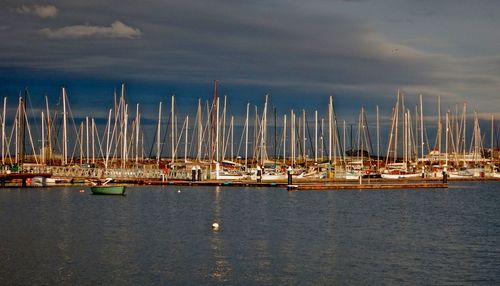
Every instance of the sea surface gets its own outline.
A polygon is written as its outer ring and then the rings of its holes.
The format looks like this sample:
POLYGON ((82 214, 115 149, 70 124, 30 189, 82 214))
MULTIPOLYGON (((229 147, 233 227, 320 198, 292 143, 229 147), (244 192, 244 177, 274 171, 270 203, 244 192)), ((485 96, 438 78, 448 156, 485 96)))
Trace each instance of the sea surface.
POLYGON ((0 285, 381 285, 419 284, 430 285, 500 285, 500 182, 475 182, 471 183, 452 183, 448 189, 349 190, 335 191, 288 191, 277 188, 189 187, 129 187, 125 197, 91 195, 89 188, 65 187, 23 189, 13 188, 0 189, 0 285), (215 232, 210 226, 216 221, 221 228, 215 232))

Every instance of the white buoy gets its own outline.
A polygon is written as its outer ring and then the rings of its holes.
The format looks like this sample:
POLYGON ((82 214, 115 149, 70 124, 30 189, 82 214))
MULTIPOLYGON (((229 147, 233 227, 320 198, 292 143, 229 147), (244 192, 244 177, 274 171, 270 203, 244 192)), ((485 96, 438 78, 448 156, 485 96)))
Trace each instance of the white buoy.
POLYGON ((181 190, 176 191, 179 193, 181 193, 181 190))
POLYGON ((219 224, 217 223, 213 223, 212 225, 212 229, 216 231, 217 230, 219 230, 219 224))

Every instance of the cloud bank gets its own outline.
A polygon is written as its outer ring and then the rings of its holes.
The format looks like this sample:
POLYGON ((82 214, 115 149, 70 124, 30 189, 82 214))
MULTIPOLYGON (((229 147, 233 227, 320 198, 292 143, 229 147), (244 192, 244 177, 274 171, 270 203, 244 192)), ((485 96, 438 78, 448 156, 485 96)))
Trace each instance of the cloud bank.
POLYGON ((132 39, 141 37, 142 33, 139 29, 131 27, 125 24, 120 21, 114 21, 109 27, 105 26, 77 25, 64 27, 55 29, 45 28, 41 29, 40 33, 50 38, 83 38, 96 37, 119 38, 123 38, 132 39))
POLYGON ((58 12, 58 8, 52 5, 23 5, 15 10, 19 13, 24 14, 30 14, 38 16, 42 18, 54 18, 57 16, 58 12))
MULTIPOLYGON (((382 0, 378 1, 271 0, 241 1, 150 0, 139 5, 133 0, 109 1, 95 0, 77 1, 51 0, 52 4, 62 10, 49 24, 38 17, 19 17, 15 10, 20 4, 15 0, 3 0, 6 6, 15 9, 0 9, 0 26, 10 27, 0 33, 0 72, 14 68, 82 75, 109 80, 134 80, 139 82, 162 84, 162 92, 168 86, 204 84, 218 79, 242 98, 268 93, 273 97, 287 98, 281 104, 296 102, 300 105, 324 103, 328 94, 354 101, 353 106, 378 104, 385 101, 393 105, 395 90, 400 89, 410 97, 421 93, 432 102, 440 94, 443 105, 467 101, 473 106, 486 111, 498 109, 500 98, 497 94, 500 89, 500 20, 492 11, 500 10, 500 1, 481 1, 481 5, 462 0, 422 4, 411 1, 382 0)), ((34 6, 20 7, 18 13, 34 13, 34 6)))

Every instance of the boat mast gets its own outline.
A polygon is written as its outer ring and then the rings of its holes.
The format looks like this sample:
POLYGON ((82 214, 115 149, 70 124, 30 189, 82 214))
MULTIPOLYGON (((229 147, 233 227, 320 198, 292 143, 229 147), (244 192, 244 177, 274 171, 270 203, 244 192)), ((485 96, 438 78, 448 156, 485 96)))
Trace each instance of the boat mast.
POLYGON ((290 142, 291 154, 291 164, 292 168, 295 167, 295 117, 293 109, 291 111, 290 121, 291 119, 290 126, 290 134, 291 138, 290 142))
POLYGON ((247 102, 246 114, 245 127, 246 127, 245 132, 245 170, 247 170, 248 166, 248 142, 249 124, 249 108, 250 104, 251 103, 247 102))
POLYGON ((494 154, 493 156, 494 144, 494 115, 492 115, 491 118, 491 140, 490 144, 491 148, 490 155, 491 161, 493 164, 494 154))
POLYGON ((466 141, 467 143, 466 134, 466 129, 467 111, 467 106, 465 102, 464 101, 463 116, 463 154, 464 166, 467 166, 466 159, 466 141))
POLYGON ((377 171, 379 171, 380 167, 380 134, 379 117, 379 107, 380 106, 376 105, 376 123, 377 143, 377 171))
POLYGON ((110 148, 110 135, 111 123, 112 109, 109 109, 108 117, 107 130, 106 148, 106 154, 105 165, 105 169, 107 169, 108 165, 109 156, 110 148))
POLYGON ((162 103, 160 100, 159 105, 158 115, 157 132, 157 163, 158 169, 160 166, 160 155, 161 157, 160 151, 161 133, 161 111, 162 103))
POLYGON ((225 94, 224 98, 223 107, 222 121, 222 125, 221 129, 222 131, 221 150, 222 150, 221 155, 221 160, 224 161, 225 157, 226 146, 225 141, 226 135, 227 135, 225 131, 226 125, 226 114, 227 110, 226 109, 227 97, 225 94))
POLYGON ((5 139, 6 141, 5 134, 6 136, 5 130, 6 122, 5 124, 6 115, 6 111, 7 97, 4 97, 3 111, 2 118, 2 144, 1 142, 2 150, 2 164, 5 165, 5 155, 6 151, 5 144, 5 139))
POLYGON ((445 158, 445 166, 444 170, 445 172, 447 171, 448 163, 448 145, 449 127, 449 112, 450 111, 446 112, 445 122, 446 126, 445 133, 446 131, 445 138, 445 153, 446 151, 445 158))
POLYGON ((286 128, 287 122, 286 117, 286 112, 283 117, 283 164, 287 165, 286 164, 286 128))
POLYGON ((302 146, 303 158, 304 166, 308 165, 307 164, 306 155, 306 114, 304 108, 302 111, 302 144, 303 142, 302 146))
POLYGON ((219 150, 219 142, 220 140, 219 135, 220 131, 219 118, 219 110, 220 100, 218 96, 216 99, 216 109, 215 132, 215 158, 216 162, 219 162, 220 157, 219 150))
MULTIPOLYGON (((90 160, 89 156, 90 154, 89 137, 89 119, 87 115, 86 118, 86 163, 89 164, 90 160)), ((43 142, 43 138, 42 136, 42 140, 43 142)))
POLYGON ((135 160, 136 164, 138 164, 139 156, 139 144, 140 126, 140 120, 139 107, 139 103, 137 103, 136 106, 136 125, 135 144, 135 160))
POLYGON ((235 159, 234 158, 234 152, 233 154, 234 148, 234 117, 235 116, 231 115, 231 123, 230 121, 231 129, 231 146, 230 150, 231 160, 235 159))
POLYGON ((44 141, 45 137, 44 123, 45 123, 44 117, 44 113, 42 110, 41 115, 41 151, 41 163, 44 164, 45 164, 45 153, 44 151, 45 145, 44 141))
POLYGON ((273 107, 274 119, 274 163, 276 169, 276 167, 278 158, 277 153, 277 120, 276 107, 273 107))
POLYGON ((202 146, 202 137, 203 133, 202 124, 202 113, 201 102, 201 98, 198 98, 198 117, 197 115, 198 121, 197 123, 198 127, 198 145, 197 160, 200 161, 201 161, 202 146))
POLYGON ((441 105, 440 96, 438 96, 438 138, 437 136, 438 144, 438 151, 440 155, 441 153, 441 145, 442 137, 441 139, 442 134, 442 130, 441 113, 441 105))
POLYGON ((172 95, 171 98, 171 142, 171 163, 174 163, 175 159, 175 128, 174 130, 175 126, 175 95, 172 95))
POLYGON ((216 131, 217 121, 215 112, 216 113, 218 113, 217 109, 217 105, 218 99, 217 101, 218 95, 218 81, 214 79, 214 90, 212 108, 210 123, 211 123, 211 139, 210 158, 210 162, 211 164, 214 160, 214 154, 215 152, 214 147, 215 149, 216 131))
MULTIPOLYGON (((91 121, 92 128, 90 129, 92 130, 91 135, 92 133, 91 137, 92 143, 91 142, 92 148, 92 164, 95 164, 95 130, 96 128, 94 118, 92 118, 91 121)), ((102 152, 102 147, 101 150, 102 152)))
POLYGON ((318 128, 318 113, 316 109, 315 111, 315 144, 314 142, 315 146, 314 150, 315 154, 315 163, 319 162, 318 161, 318 128))
MULTIPOLYGON (((124 121, 124 127, 123 146, 122 164, 122 168, 126 168, 126 163, 128 159, 127 137, 128 131, 128 104, 125 104, 124 107, 124 115, 123 113, 124 121)), ((123 98, 123 103, 125 103, 125 101, 123 98)))
POLYGON ((188 138, 189 122, 189 115, 187 115, 186 118, 186 122, 185 139, 184 158, 184 162, 187 163, 187 154, 188 138))
POLYGON ((63 165, 66 165, 67 163, 67 157, 68 153, 67 148, 68 148, 67 143, 67 122, 66 103, 66 91, 64 86, 62 87, 63 105, 63 165))
POLYGON ((83 163, 83 141, 84 131, 84 127, 83 120, 80 125, 80 133, 79 137, 80 153, 80 165, 84 164, 83 163))
POLYGON ((346 122, 347 121, 343 120, 343 143, 344 149, 343 147, 344 162, 345 164, 346 156, 346 122))
POLYGON ((424 168, 424 132, 423 119, 424 121, 423 114, 423 103, 422 96, 420 93, 420 127, 421 151, 422 165, 423 163, 422 168, 424 168))
POLYGON ((332 161, 332 96, 329 97, 328 112, 328 134, 329 138, 328 143, 329 141, 328 147, 329 161, 331 165, 332 161))

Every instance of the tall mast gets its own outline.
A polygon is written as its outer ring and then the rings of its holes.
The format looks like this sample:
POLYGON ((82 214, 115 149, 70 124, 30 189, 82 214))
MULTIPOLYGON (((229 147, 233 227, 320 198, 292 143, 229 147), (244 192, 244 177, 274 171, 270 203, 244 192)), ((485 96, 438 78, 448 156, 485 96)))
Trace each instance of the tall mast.
POLYGON ((210 159, 212 164, 212 161, 213 163, 215 150, 214 150, 216 143, 215 145, 216 135, 216 128, 218 123, 216 113, 218 113, 217 107, 218 89, 218 81, 214 79, 214 90, 212 107, 211 120, 210 119, 211 125, 211 138, 210 159))
MULTIPOLYGON (((126 168, 126 162, 128 159, 127 137, 128 131, 128 104, 125 104, 124 107, 124 116, 123 114, 124 120, 124 130, 123 135, 124 133, 123 140, 123 147, 122 164, 122 168, 126 168)), ((123 99, 123 103, 125 102, 123 99)))
POLYGON ((198 120, 197 124, 198 130, 198 145, 197 160, 200 161, 201 161, 202 146, 202 131, 203 133, 202 126, 202 113, 201 102, 201 98, 198 98, 198 117, 197 115, 198 120))
POLYGON ((343 120, 343 147, 344 145, 343 151, 344 149, 343 156, 345 162, 346 154, 346 122, 347 121, 343 120))
POLYGON ((445 125, 446 123, 445 136, 445 153, 446 151, 445 158, 445 169, 444 169, 446 172, 448 165, 448 146, 449 128, 449 112, 450 111, 446 112, 446 116, 445 121, 446 119, 445 125))
POLYGON ((107 126, 106 131, 107 129, 106 147, 106 152, 105 167, 107 170, 110 150, 110 135, 111 123, 112 109, 109 109, 107 126))
POLYGON ((89 119, 87 115, 86 118, 86 163, 89 164, 90 160, 89 156, 90 154, 89 137, 89 119))
POLYGON ((220 100, 218 96, 216 99, 216 111, 215 130, 215 158, 216 162, 219 162, 220 157, 219 148, 219 142, 220 140, 219 135, 220 131, 219 118, 219 110, 220 100))
POLYGON ((320 131, 320 143, 321 149, 320 156, 321 154, 321 159, 323 162, 324 154, 324 118, 321 118, 320 131))
POLYGON ((291 166, 294 167, 295 165, 295 116, 292 108, 291 113, 290 131, 291 135, 290 145, 291 151, 291 166))
POLYGON ((83 163, 83 143, 84 129, 84 125, 83 120, 80 125, 80 136, 79 134, 80 140, 79 139, 80 143, 80 165, 84 164, 83 163))
POLYGON ((249 107, 250 103, 248 102, 247 104, 246 113, 245 128, 246 126, 245 133, 245 170, 247 170, 248 164, 248 144, 249 120, 249 107))
POLYGON ((188 138, 189 122, 189 115, 187 115, 186 118, 186 122, 185 137, 184 160, 185 164, 187 161, 187 154, 188 138))
POLYGON ((490 147, 491 145, 490 157, 493 164, 494 154, 493 156, 494 146, 494 115, 492 115, 491 118, 491 142, 490 147))
POLYGON ((424 162, 424 132, 423 119, 424 121, 423 114, 423 103, 422 96, 420 93, 420 131, 421 147, 421 151, 422 165, 424 162))
POLYGON ((45 138, 44 121, 44 113, 42 110, 41 115, 41 151, 41 163, 44 164, 45 164, 45 149, 44 151, 45 146, 44 142, 45 138))
POLYGON ((377 171, 379 171, 380 167, 380 133, 379 116, 379 107, 380 106, 376 105, 376 123, 377 143, 377 171))
POLYGON ((302 145, 303 159, 305 167, 307 165, 306 154, 306 114, 304 108, 302 111, 302 145))
POLYGON ((157 132, 157 165, 159 169, 160 163, 160 159, 161 153, 160 155, 161 150, 160 146, 161 140, 161 111, 162 103, 160 100, 159 105, 158 115, 157 132))
POLYGON ((171 117, 170 115, 171 121, 171 163, 173 163, 175 159, 175 115, 175 97, 173 94, 171 97, 171 117))
POLYGON ((438 138, 438 149, 439 155, 441 152, 441 144, 442 140, 441 138, 442 134, 442 130, 441 113, 441 107, 440 96, 438 96, 438 138))
POLYGON ((128 155, 127 150, 127 143, 128 113, 128 104, 125 104, 125 84, 126 83, 122 82, 121 87, 121 95, 120 100, 122 107, 123 112, 122 117, 122 124, 123 132, 122 147, 121 164, 122 168, 125 168, 128 155))
POLYGON ((318 127, 318 113, 316 109, 315 111, 315 137, 314 142, 315 146, 314 149, 315 159, 315 163, 319 162, 318 161, 318 127))
POLYGON ((140 122, 139 107, 139 103, 137 103, 136 106, 136 123, 135 146, 135 161, 137 165, 139 158, 139 144, 140 126, 140 122))
POLYGON ((230 121, 231 129, 231 143, 230 152, 231 160, 235 159, 234 158, 233 147, 234 149, 234 117, 235 116, 231 115, 231 123, 230 121))
POLYGON ((6 111, 7 97, 4 97, 4 101, 2 119, 2 144, 1 142, 2 150, 2 164, 5 165, 5 155, 6 151, 5 144, 5 134, 6 136, 5 130, 6 122, 5 124, 6 115, 6 111))
POLYGON ((394 162, 398 161, 397 160, 397 150, 398 144, 397 146, 398 140, 398 127, 399 115, 399 108, 400 92, 398 88, 397 94, 397 98, 395 110, 395 130, 394 149, 394 162))
POLYGON ((332 96, 329 97, 328 112, 328 137, 329 135, 328 146, 329 162, 332 163, 332 96))
POLYGON ((225 131, 226 125, 226 114, 227 110, 226 109, 227 97, 225 94, 224 99, 223 105, 222 124, 221 131, 222 131, 221 150, 222 150, 221 155, 221 160, 224 160, 225 158, 225 141, 226 135, 227 135, 225 131))
POLYGON ((466 130, 467 111, 467 107, 466 103, 464 103, 463 116, 463 152, 464 166, 466 166, 466 143, 467 141, 466 132, 467 128, 466 130))
POLYGON ((48 153, 46 159, 46 161, 50 161, 52 158, 52 121, 50 115, 48 100, 48 98, 49 97, 45 96, 46 107, 47 125, 47 143, 48 153))
POLYGON ((276 107, 273 107, 274 119, 274 165, 276 166, 278 157, 277 154, 277 120, 276 107))
POLYGON ((267 144, 267 114, 268 100, 268 96, 266 93, 265 99, 264 108, 262 116, 261 133, 261 149, 260 147, 261 153, 261 164, 263 167, 265 158, 267 155, 266 148, 267 150, 266 142, 267 144))
POLYGON ((286 116, 286 112, 283 117, 283 164, 286 164, 286 127, 287 123, 286 116))
POLYGON ((92 164, 95 164, 95 131, 96 127, 95 122, 93 117, 91 120, 91 126, 92 124, 91 130, 92 130, 91 134, 92 134, 91 138, 92 142, 91 141, 92 151, 92 164))
POLYGON ((19 140, 20 145, 19 154, 19 158, 18 162, 21 166, 24 162, 25 152, 26 148, 25 143, 25 131, 26 127, 25 102, 27 95, 27 88, 25 88, 24 93, 24 95, 20 97, 19 108, 19 120, 18 120, 20 128, 19 129, 19 133, 18 133, 20 137, 19 140))
POLYGON ((64 86, 62 87, 63 105, 63 165, 66 165, 67 163, 67 157, 68 153, 67 148, 67 121, 66 102, 66 91, 64 86))

